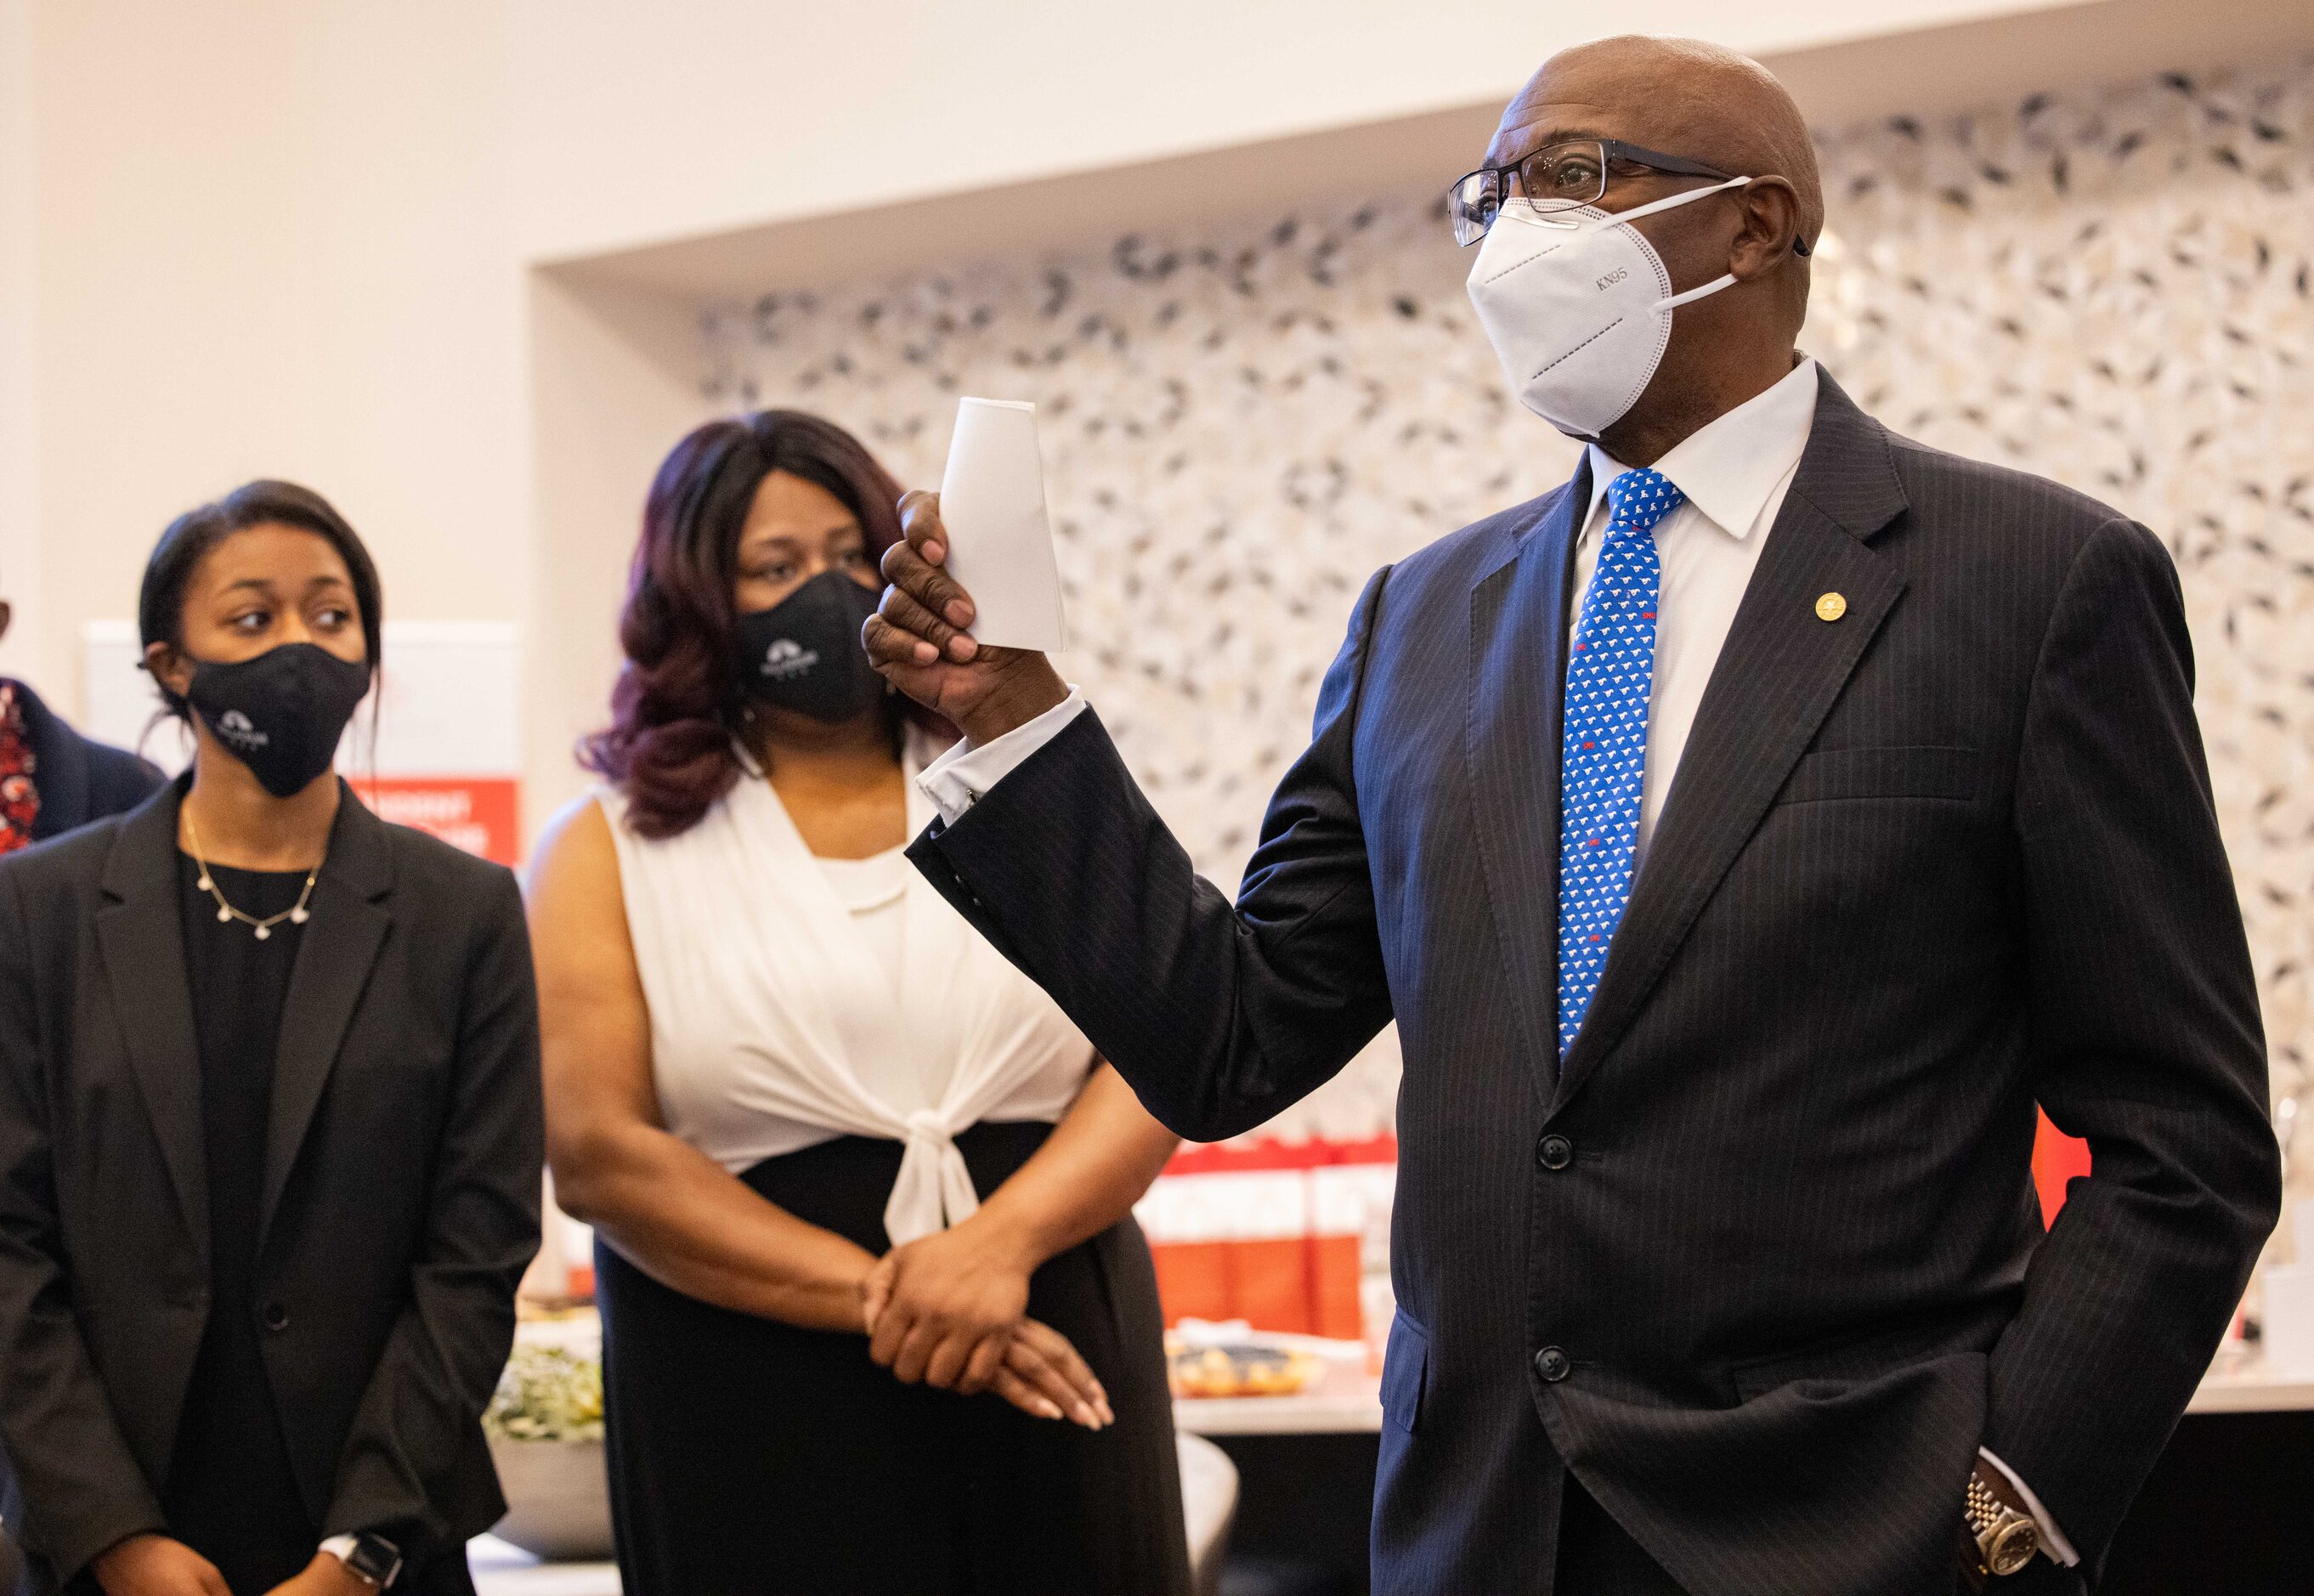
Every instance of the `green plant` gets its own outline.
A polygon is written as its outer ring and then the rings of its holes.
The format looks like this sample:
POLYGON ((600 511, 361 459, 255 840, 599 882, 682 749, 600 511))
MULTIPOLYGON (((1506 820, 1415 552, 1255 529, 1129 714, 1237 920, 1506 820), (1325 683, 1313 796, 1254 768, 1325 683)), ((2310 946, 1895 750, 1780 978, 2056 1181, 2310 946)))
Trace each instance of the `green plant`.
POLYGON ((578 1442, 600 1440, 604 1433, 602 1373, 599 1357, 579 1355, 561 1347, 517 1345, 483 1415, 484 1430, 494 1436, 521 1442, 578 1442))

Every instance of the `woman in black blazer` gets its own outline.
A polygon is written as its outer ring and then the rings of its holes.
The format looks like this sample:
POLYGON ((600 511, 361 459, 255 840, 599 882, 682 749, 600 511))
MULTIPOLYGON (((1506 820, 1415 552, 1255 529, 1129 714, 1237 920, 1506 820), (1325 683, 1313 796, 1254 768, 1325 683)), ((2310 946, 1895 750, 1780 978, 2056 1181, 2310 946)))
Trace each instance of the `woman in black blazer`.
POLYGON ((261 481, 178 519, 154 551, 139 602, 146 667, 197 743, 193 770, 132 812, 0 860, 0 1443, 10 1489, 0 1512, 28 1554, 19 1592, 136 1596, 329 1596, 364 1590, 471 1593, 462 1544, 503 1512, 479 1419, 510 1348, 516 1285, 537 1243, 542 1135, 535 1001, 521 904, 510 873, 371 815, 330 769, 341 732, 377 673, 381 601, 375 569, 353 530, 316 494, 261 481))

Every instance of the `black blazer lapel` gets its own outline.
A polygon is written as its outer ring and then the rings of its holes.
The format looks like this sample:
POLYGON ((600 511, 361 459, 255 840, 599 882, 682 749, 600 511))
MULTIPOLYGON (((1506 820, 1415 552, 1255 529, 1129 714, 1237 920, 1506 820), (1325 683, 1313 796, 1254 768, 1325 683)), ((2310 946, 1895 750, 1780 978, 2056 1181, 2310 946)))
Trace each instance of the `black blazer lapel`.
POLYGON ((278 1040, 269 1123, 261 1236, 267 1233, 393 917, 384 902, 393 885, 391 840, 385 825, 341 782, 340 807, 322 871, 315 886, 285 1004, 278 1040))
POLYGON ((1882 430, 1821 372, 1819 401, 1810 440, 1716 665, 1588 1014, 1565 1061, 1553 1112, 1564 1107, 1630 1023, 1804 751, 1905 583, 1900 569, 1867 542, 1906 505, 1882 430), (1821 595, 1837 592, 1845 599, 1845 612, 1837 621, 1822 621, 1814 607, 1821 595))
POLYGON ((185 780, 165 786, 122 821, 106 863, 100 888, 107 902, 95 915, 96 932, 118 1025, 177 1198, 190 1244, 206 1271, 208 1261, 209 1226, 198 1042, 183 947, 177 857, 177 816, 185 780))
POLYGON ((1478 846, 1506 967, 1506 982, 1526 1038, 1541 1100, 1549 1101, 1557 1076, 1557 920, 1561 729, 1568 586, 1575 542, 1592 496, 1587 460, 1543 510, 1537 523, 1516 537, 1507 556, 1473 586, 1466 752, 1471 773, 1478 846))

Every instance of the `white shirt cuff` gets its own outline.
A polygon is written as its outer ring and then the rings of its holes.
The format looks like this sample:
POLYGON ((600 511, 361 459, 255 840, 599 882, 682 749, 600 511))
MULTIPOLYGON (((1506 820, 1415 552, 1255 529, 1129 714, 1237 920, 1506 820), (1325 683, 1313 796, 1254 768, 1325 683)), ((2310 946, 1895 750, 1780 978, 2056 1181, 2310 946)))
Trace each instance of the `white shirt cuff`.
POLYGON ((2039 1530, 2043 1552, 2065 1566, 2076 1566, 2081 1559, 2028 1485, 1992 1451, 1980 1445, 1979 1456, 1992 1466, 2015 1488, 2039 1530))
POLYGON ((984 745, 961 741, 939 756, 917 776, 919 786, 938 809, 945 824, 954 824, 978 799, 1055 736, 1089 706, 1080 689, 1072 683, 1067 697, 1058 705, 984 745))

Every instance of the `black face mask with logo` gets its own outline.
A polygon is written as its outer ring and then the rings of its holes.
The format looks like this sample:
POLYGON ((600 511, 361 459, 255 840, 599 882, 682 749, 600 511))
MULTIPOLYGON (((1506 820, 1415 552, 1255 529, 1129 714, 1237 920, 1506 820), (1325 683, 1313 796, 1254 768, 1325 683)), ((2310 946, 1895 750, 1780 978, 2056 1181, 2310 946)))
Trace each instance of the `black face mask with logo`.
POLYGON ((839 571, 827 570, 808 580, 782 602, 769 609, 739 614, 735 628, 738 680, 742 692, 751 699, 831 724, 840 724, 862 715, 883 699, 886 690, 861 642, 861 629, 879 605, 879 594, 839 571))
POLYGON ((217 740, 251 769, 261 785, 277 798, 292 797, 330 769, 345 727, 371 683, 367 662, 346 660, 313 643, 288 643, 238 663, 197 661, 185 697, 217 740))

